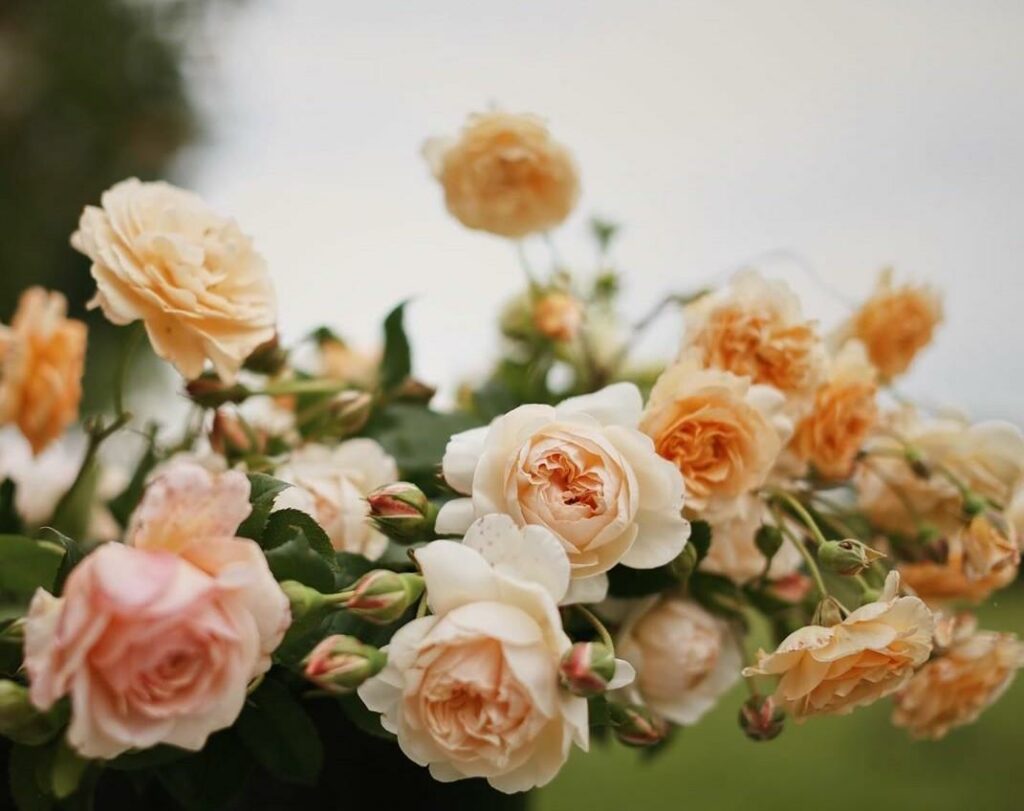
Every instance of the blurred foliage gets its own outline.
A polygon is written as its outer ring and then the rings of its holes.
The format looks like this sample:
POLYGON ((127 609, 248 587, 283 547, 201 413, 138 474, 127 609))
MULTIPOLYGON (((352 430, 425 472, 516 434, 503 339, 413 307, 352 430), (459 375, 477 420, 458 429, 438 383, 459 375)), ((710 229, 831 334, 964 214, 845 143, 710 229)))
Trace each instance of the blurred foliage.
MULTIPOLYGON (((68 241, 84 204, 97 202, 102 191, 118 180, 133 175, 147 180, 169 175, 176 154, 200 133, 198 111, 188 92, 183 68, 186 46, 213 0, 3 0, 0 4, 0 320, 9 319, 21 290, 35 283, 65 292, 74 314, 81 316, 93 289, 86 259, 72 251, 68 241)), ((90 358, 108 352, 116 332, 99 318, 90 317, 90 358)), ((103 387, 109 381, 94 375, 103 387)))

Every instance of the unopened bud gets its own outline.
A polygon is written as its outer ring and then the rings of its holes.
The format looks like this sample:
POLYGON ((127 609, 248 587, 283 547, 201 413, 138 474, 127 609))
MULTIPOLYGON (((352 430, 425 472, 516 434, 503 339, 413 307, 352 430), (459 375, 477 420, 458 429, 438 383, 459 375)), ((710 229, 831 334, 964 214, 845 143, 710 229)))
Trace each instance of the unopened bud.
POLYGON ((859 574, 868 568, 876 561, 886 556, 884 554, 854 539, 828 541, 820 545, 817 552, 818 559, 823 567, 838 574, 850 576, 859 574))
POLYGON ((56 735, 63 723, 60 711, 41 712, 30 702, 27 687, 10 680, 1 680, 0 685, 0 734, 20 744, 35 746, 45 743, 56 735))
POLYGON ((758 529, 755 535, 755 543, 758 549, 766 559, 771 560, 777 554, 783 543, 784 539, 781 530, 776 526, 769 524, 765 524, 758 529))
POLYGON ((305 677, 325 690, 337 694, 350 692, 381 671, 387 662, 386 654, 354 637, 345 635, 332 635, 322 639, 303 661, 305 677))
POLYGON ((834 598, 828 596, 819 602, 812 619, 812 624, 825 627, 830 627, 841 623, 844 618, 845 614, 844 610, 834 598))
POLYGON ((369 393, 355 390, 346 390, 335 395, 330 401, 324 426, 320 433, 323 435, 341 438, 357 433, 365 426, 370 416, 373 405, 373 397, 369 393))
POLYGON ((681 583, 686 583, 697 567, 699 555, 695 544, 687 542, 680 554, 669 563, 669 568, 673 576, 681 583))
POLYGON ((186 386, 186 391, 191 400, 202 407, 215 408, 230 402, 239 403, 249 397, 251 393, 249 389, 240 383, 227 384, 214 374, 205 374, 188 382, 186 386))
POLYGON ((379 488, 366 497, 370 507, 370 517, 381 532, 394 540, 409 543, 433 537, 437 508, 416 485, 405 482, 399 482, 379 488))
POLYGON ((914 475, 919 478, 927 480, 931 475, 931 470, 920 453, 917 449, 909 448, 905 452, 905 458, 914 475))
POLYGON ((784 711, 776 705, 772 697, 751 696, 741 707, 739 713, 739 724, 745 735, 753 741, 769 741, 775 738, 783 731, 785 715, 784 711))
POLYGON ((404 401, 427 404, 431 401, 436 393, 436 388, 415 378, 409 377, 404 380, 392 393, 393 398, 404 401))
POLYGON ((985 498, 973 492, 968 492, 964 494, 962 507, 965 514, 970 517, 980 515, 988 509, 988 504, 985 498))
POLYGON ((288 354, 280 345, 279 338, 275 333, 275 336, 257 347, 244 362, 244 368, 259 374, 270 375, 275 375, 282 371, 287 362, 288 354))
POLYGON ((266 446, 266 436, 261 432, 254 430, 236 416, 220 408, 215 414, 209 435, 210 446, 217 453, 228 458, 264 453, 266 446))
POLYGON ((629 746, 644 747, 655 745, 665 739, 669 731, 668 723, 642 705, 629 705, 609 704, 610 714, 616 735, 620 742, 629 746))
POLYGON ((553 341, 560 342, 570 342, 576 337, 583 323, 583 304, 569 293, 561 290, 554 290, 543 295, 534 302, 533 317, 533 324, 538 333, 553 341))
POLYGON ((346 592, 347 598, 343 605, 346 610, 368 621, 378 624, 387 624, 398 620, 422 595, 424 588, 423 578, 419 574, 399 573, 388 570, 374 570, 361 577, 352 588, 346 592))
POLYGON ((614 654, 606 645, 599 642, 579 642, 574 644, 561 660, 559 671, 559 676, 562 686, 573 694, 581 697, 588 698, 604 693, 614 676, 616 665, 614 654))

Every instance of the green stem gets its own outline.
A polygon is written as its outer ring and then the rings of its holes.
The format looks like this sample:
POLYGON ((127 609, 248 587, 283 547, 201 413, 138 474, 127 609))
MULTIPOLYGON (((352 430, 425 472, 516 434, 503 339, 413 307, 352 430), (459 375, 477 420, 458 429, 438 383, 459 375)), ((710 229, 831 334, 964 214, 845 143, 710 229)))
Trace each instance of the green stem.
POLYGON ((819 545, 827 543, 827 541, 814 519, 800 501, 787 492, 775 489, 772 493, 774 498, 784 501, 787 506, 793 510, 810 531, 816 542, 819 545))
POLYGON ((143 328, 141 322, 137 322, 129 327, 125 347, 121 354, 116 374, 113 396, 113 401, 115 413, 118 417, 126 413, 124 405, 125 387, 128 373, 131 367, 132 361, 143 336, 143 328))
POLYGON ((575 604, 573 607, 586 619, 597 632, 603 644, 614 654, 614 643, 610 634, 605 626, 595 614, 580 604, 575 604))
POLYGON ((263 389, 250 392, 248 396, 277 396, 297 394, 332 394, 339 393, 350 387, 347 383, 325 379, 309 379, 307 380, 288 380, 269 384, 263 389))
MULTIPOLYGON (((830 596, 828 589, 816 561, 804 544, 787 526, 774 505, 770 506, 776 525, 783 534, 797 549, 808 568, 814 580, 821 599, 825 599, 830 596)), ((812 521, 813 530, 820 536, 820 531, 812 521)))

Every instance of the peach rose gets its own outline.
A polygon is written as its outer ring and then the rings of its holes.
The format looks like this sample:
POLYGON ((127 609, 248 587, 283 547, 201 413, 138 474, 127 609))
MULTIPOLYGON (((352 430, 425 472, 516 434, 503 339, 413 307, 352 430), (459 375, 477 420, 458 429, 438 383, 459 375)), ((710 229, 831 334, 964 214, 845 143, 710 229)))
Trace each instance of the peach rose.
POLYGON ((583 324, 583 304, 568 292, 556 290, 542 295, 534 304, 533 317, 533 325, 541 335, 558 342, 571 342, 578 334, 583 324))
POLYGON ((574 208, 579 192, 578 173, 569 152, 552 139, 543 121, 535 116, 490 112, 471 116, 458 139, 432 139, 424 146, 424 153, 435 175, 443 186, 448 210, 465 226, 512 238, 550 229, 560 224, 574 208))
POLYGON ((445 503, 438 516, 435 530, 440 534, 462 534, 475 519, 494 512, 510 515, 519 526, 538 525, 550 530, 561 543, 573 571, 575 597, 590 603, 602 599, 607 583, 604 573, 618 563, 635 568, 652 568, 669 562, 681 552, 689 535, 689 523, 682 518, 683 482, 678 472, 655 453, 651 440, 635 429, 643 406, 636 386, 622 382, 587 396, 568 399, 558 406, 524 405, 497 419, 490 425, 453 436, 443 458, 443 476, 453 489, 470 497, 445 503), (599 575, 602 579, 581 582, 599 575))
POLYGON ((960 627, 951 647, 924 665, 894 698, 895 705, 892 720, 896 726, 907 728, 913 737, 934 740, 942 739, 951 729, 974 722, 984 710, 997 701, 1008 688, 1019 669, 1024 667, 1024 645, 1012 634, 976 631, 976 623, 971 621, 960 627))
POLYGON ((931 606, 939 606, 947 603, 960 601, 977 604, 985 600, 994 592, 1007 586, 1017 578, 1018 565, 1006 565, 977 577, 969 576, 961 535, 958 533, 950 538, 948 554, 944 561, 925 560, 900 563, 898 567, 906 585, 914 593, 931 606))
POLYGON ((33 286, 22 294, 10 327, 0 326, 0 424, 15 423, 30 443, 34 453, 39 453, 77 419, 82 390, 81 381, 84 367, 87 332, 84 322, 66 318, 67 302, 62 294, 33 286))
POLYGON ((742 654, 738 640, 727 622, 709 613, 694 601, 675 597, 644 599, 627 618, 616 639, 616 651, 635 668, 637 676, 633 685, 626 689, 635 701, 640 701, 660 716, 677 724, 688 725, 696 723, 740 677, 742 654))
POLYGON ((973 517, 960 533, 960 539, 964 553, 964 570, 966 575, 973 579, 982 578, 1008 567, 1015 569, 1020 565, 1021 554, 1014 528, 998 513, 988 511, 973 517))
POLYGON ((778 391, 770 387, 750 384, 749 379, 722 370, 701 368, 693 356, 688 356, 668 368, 655 383, 639 428, 653 439, 658 454, 670 461, 681 471, 686 483, 689 508, 699 512, 717 512, 734 509, 738 497, 764 484, 792 430, 792 425, 783 413, 784 399, 778 391))
POLYGON ((71 239, 72 246, 92 259, 91 271, 98 290, 90 306, 99 307, 114 324, 126 324, 142 319, 156 354, 172 363, 188 379, 199 377, 208 358, 222 378, 230 382, 251 352, 275 336, 275 299, 265 262, 234 222, 215 213, 196 195, 162 182, 144 183, 132 178, 114 185, 101 196, 102 207, 87 206, 71 239))
POLYGON ((687 309, 687 329, 683 351, 692 351, 703 366, 722 370, 750 378, 754 383, 772 386, 785 394, 794 413, 805 410, 824 375, 826 360, 824 346, 813 321, 804 320, 799 300, 784 282, 768 280, 754 270, 738 273, 728 287, 700 299, 687 309))
POLYGON ((923 602, 915 597, 898 597, 899 575, 891 571, 879 600, 860 607, 836 625, 829 627, 810 625, 791 633, 771 655, 759 650, 757 666, 744 669, 744 676, 782 676, 773 698, 798 720, 814 715, 844 715, 901 689, 920 665, 927 661, 932 649, 933 617, 923 602))
POLYGON ((799 458, 812 463, 817 471, 824 476, 837 479, 849 477, 857 456, 878 418, 876 370, 868 361, 862 345, 855 341, 845 345, 834 360, 827 382, 814 394, 814 403, 811 413, 798 424, 791 446, 799 458))
MULTIPOLYGON (((701 562, 701 570, 722 575, 741 585, 761 576, 764 571, 765 559, 755 543, 755 536, 759 528, 770 520, 770 513, 762 500, 754 496, 746 495, 739 498, 736 510, 721 519, 712 521, 712 541, 707 554, 701 562)), ((791 543, 785 542, 773 558, 767 576, 772 580, 788 577, 798 570, 802 561, 799 551, 791 543)))
POLYGON ((893 286, 892 271, 888 269, 881 274, 875 290, 841 333, 844 338, 850 336, 857 338, 864 344, 871 362, 876 366, 883 378, 889 379, 906 371, 919 351, 930 343, 933 333, 943 316, 941 299, 936 292, 925 286, 893 286))
MULTIPOLYGON (((571 643, 562 628, 557 606, 569 585, 569 571, 557 541, 544 528, 533 526, 520 530, 508 516, 491 515, 473 524, 462 543, 435 541, 416 551, 432 615, 415 620, 398 630, 387 647, 388 663, 382 672, 359 687, 358 694, 369 709, 382 713, 382 726, 396 734, 402 751, 417 764, 429 767, 432 777, 443 782, 482 776, 497 790, 510 793, 545 785, 559 772, 573 742, 585 750, 588 746, 588 702, 559 689, 558 667, 571 643)), ((619 661, 613 685, 620 688, 632 678, 631 668, 619 661)))
POLYGON ((39 589, 33 600, 25 627, 25 662, 31 683, 31 701, 45 711, 64 695, 71 696, 72 718, 67 740, 83 757, 110 759, 130 749, 141 749, 164 743, 192 750, 201 749, 210 733, 231 725, 243 707, 249 682, 271 666, 270 654, 278 646, 290 621, 288 601, 271 575, 257 543, 233 537, 239 520, 248 514, 248 481, 242 473, 230 472, 216 477, 196 465, 176 465, 150 485, 132 521, 131 546, 106 543, 74 569, 59 599, 39 589))
POLYGON ((395 461, 375 440, 359 438, 345 441, 332 448, 322 445, 307 445, 293 451, 285 464, 275 471, 276 477, 295 486, 281 493, 274 502, 277 509, 292 508, 306 512, 322 526, 336 550, 360 554, 371 560, 379 558, 387 546, 387 538, 369 522, 369 506, 365 498, 374 490, 398 480, 398 470, 395 461))

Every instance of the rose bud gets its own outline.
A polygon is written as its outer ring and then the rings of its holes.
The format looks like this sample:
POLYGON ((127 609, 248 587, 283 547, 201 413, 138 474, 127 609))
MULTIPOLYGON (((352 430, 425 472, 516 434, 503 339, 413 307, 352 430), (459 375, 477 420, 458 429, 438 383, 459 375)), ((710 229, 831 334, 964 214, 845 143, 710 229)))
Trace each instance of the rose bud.
POLYGON ((288 352, 280 346, 279 336, 275 336, 257 347, 245 360, 243 366, 247 370, 266 375, 278 375, 284 368, 288 359, 288 352))
POLYGON ((681 553, 668 564, 670 572, 680 583, 685 584, 693 573, 699 562, 699 553, 694 543, 687 543, 684 547, 681 553))
POLYGON ((642 705, 631 704, 627 705, 609 704, 611 719, 614 726, 615 733, 619 741, 626 745, 638 747, 652 746, 664 740, 670 730, 667 722, 642 705))
POLYGON ((215 408, 229 402, 238 403, 242 402, 249 397, 251 393, 249 389, 240 383, 227 384, 214 374, 207 373, 188 382, 186 386, 186 392, 191 400, 201 407, 208 408, 215 408))
POLYGON ((322 639, 303 661, 305 677, 326 691, 337 694, 344 694, 357 688, 365 681, 380 672, 387 663, 387 655, 374 647, 363 643, 355 637, 344 635, 332 635, 322 639))
POLYGON ((373 397, 368 393, 355 390, 347 390, 337 394, 330 400, 326 410, 326 418, 323 425, 317 433, 321 436, 328 436, 338 438, 343 438, 356 433, 362 429, 368 421, 373 405, 373 397))
POLYGON ((261 432, 255 431, 236 416, 219 408, 215 413, 209 436, 210 445, 212 450, 221 455, 230 458, 263 453, 266 448, 266 436, 261 432))
POLYGON ((829 596, 819 602, 812 619, 812 624, 817 626, 830 627, 840 624, 843 620, 845 616, 843 609, 833 597, 829 596))
POLYGON ((583 322, 583 306, 572 294, 559 290, 555 290, 542 295, 535 303, 533 311, 533 324, 538 333, 553 341, 565 343, 573 340, 578 334, 583 322))
POLYGON ((387 624, 398 620, 422 595, 424 588, 423 578, 419 574, 398 573, 388 570, 375 570, 369 572, 357 581, 352 588, 343 593, 346 598, 343 605, 346 610, 368 621, 378 624, 387 624))
POLYGON ((397 482, 372 491, 367 498, 370 508, 370 517, 381 532, 394 540, 408 543, 433 538, 437 508, 416 485, 405 482, 397 482))
POLYGON ((741 707, 739 713, 739 724, 745 735, 753 741, 768 741, 774 739, 783 731, 784 725, 785 713, 781 708, 777 707, 772 697, 751 696, 741 707))
POLYGON ((868 568, 876 561, 886 556, 884 554, 854 539, 828 541, 820 545, 817 552, 817 557, 822 566, 835 573, 850 576, 859 574, 868 568))
POLYGON ((616 664, 613 652, 604 644, 597 642, 579 642, 574 644, 561 660, 559 671, 560 682, 565 689, 577 696, 588 698, 604 693, 615 674, 616 664))
POLYGON ((782 533, 778 527, 770 524, 765 524, 760 526, 755 535, 755 544, 760 552, 767 560, 771 560, 777 554, 783 543, 784 539, 782 533))
POLYGON ((49 712, 41 712, 33 706, 29 699, 29 692, 27 687, 10 680, 1 680, 0 685, 0 734, 16 743, 31 746, 38 746, 52 739, 64 724, 66 720, 65 713, 56 708, 49 712))

